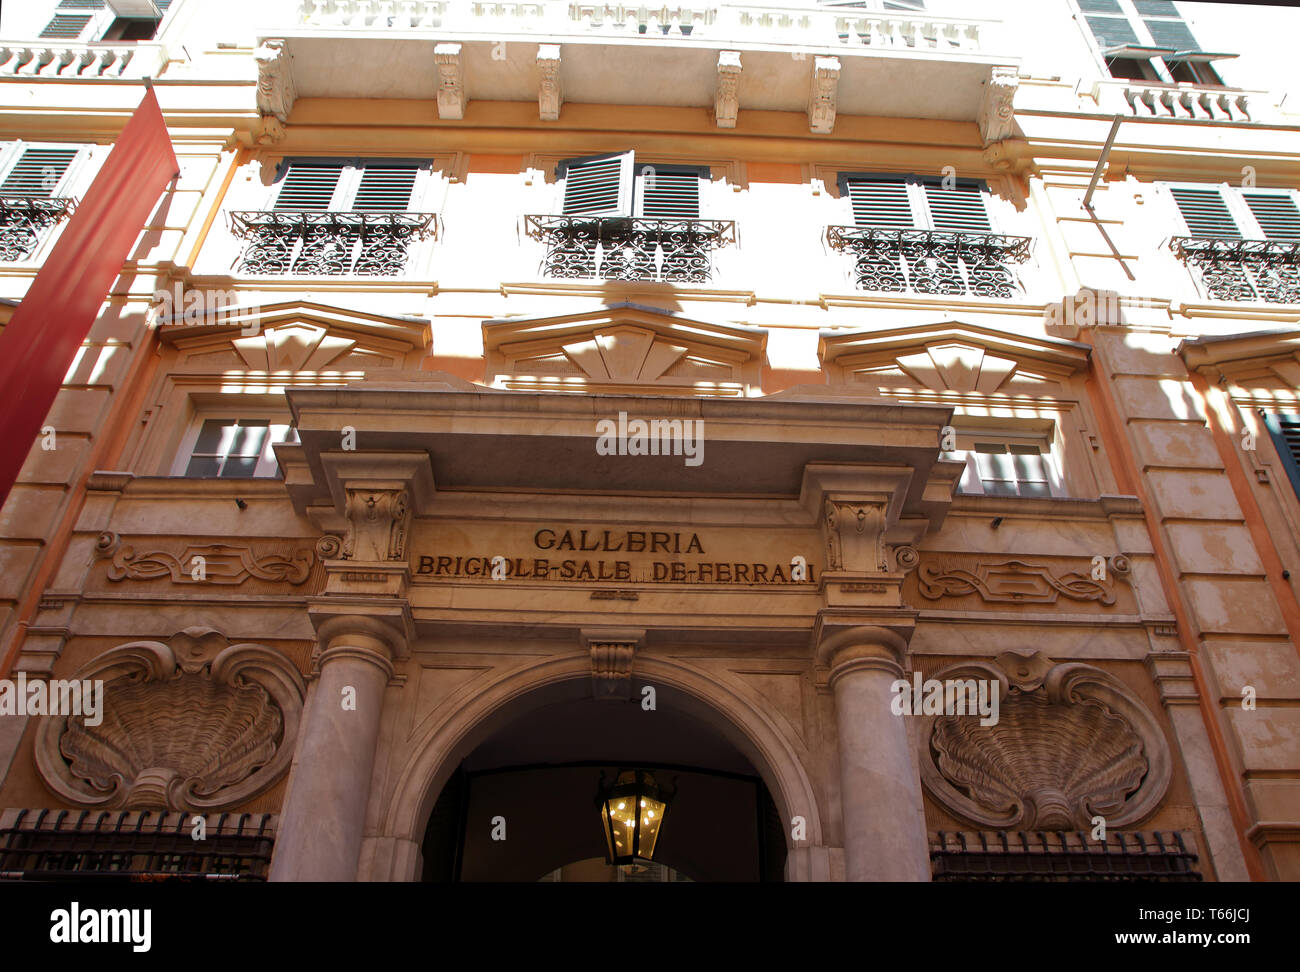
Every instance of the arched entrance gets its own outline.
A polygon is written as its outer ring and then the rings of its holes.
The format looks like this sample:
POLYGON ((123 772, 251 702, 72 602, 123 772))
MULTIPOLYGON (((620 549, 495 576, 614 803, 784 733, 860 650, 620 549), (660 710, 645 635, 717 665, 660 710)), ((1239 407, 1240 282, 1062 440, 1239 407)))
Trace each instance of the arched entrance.
POLYGON ((679 788, 655 858, 692 880, 780 880, 785 870, 792 818, 802 817, 805 837, 793 851, 822 846, 821 818, 805 766, 807 755, 791 727, 766 712, 761 699, 746 696, 726 681, 671 659, 638 658, 634 680, 637 691, 632 702, 611 702, 592 698, 590 659, 577 653, 529 665, 486 686, 467 686, 461 697, 449 699, 430 723, 418 753, 405 768, 389 809, 386 832, 421 848, 425 862, 389 876, 401 879, 540 880, 562 867, 605 854, 595 799, 602 769, 649 768, 679 788), (655 709, 644 709, 639 691, 645 685, 655 687, 655 709))

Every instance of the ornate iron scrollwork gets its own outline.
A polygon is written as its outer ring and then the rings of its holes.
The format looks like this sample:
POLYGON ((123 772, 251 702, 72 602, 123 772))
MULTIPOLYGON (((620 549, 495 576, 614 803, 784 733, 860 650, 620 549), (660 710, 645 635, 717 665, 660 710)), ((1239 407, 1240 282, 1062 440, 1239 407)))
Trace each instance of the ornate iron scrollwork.
POLYGON ((1260 301, 1289 304, 1300 303, 1300 241, 1260 240, 1235 240, 1212 238, 1178 237, 1171 240, 1170 245, 1180 260, 1197 271, 1205 296, 1213 300, 1236 301, 1260 301))
POLYGON ((925 230, 895 230, 831 225, 827 231, 827 242, 833 248, 856 256, 855 281, 860 290, 901 293, 907 292, 1011 299, 1018 293, 1019 284, 1012 265, 1029 259, 1030 238, 981 233, 953 233, 925 230))
POLYGON ((72 212, 75 204, 71 198, 49 198, 5 196, 0 198, 0 262, 14 262, 29 259, 34 253, 46 230, 60 222, 72 212))
POLYGON ((233 234, 248 241, 240 257, 239 272, 253 274, 289 274, 305 276, 366 275, 397 276, 405 270, 411 241, 436 236, 435 214, 398 212, 337 212, 263 211, 230 213, 233 234))
POLYGON ((526 235, 547 245, 542 271, 546 277, 581 279, 640 280, 705 283, 712 275, 711 251, 736 242, 734 221, 532 215, 525 217, 526 235))

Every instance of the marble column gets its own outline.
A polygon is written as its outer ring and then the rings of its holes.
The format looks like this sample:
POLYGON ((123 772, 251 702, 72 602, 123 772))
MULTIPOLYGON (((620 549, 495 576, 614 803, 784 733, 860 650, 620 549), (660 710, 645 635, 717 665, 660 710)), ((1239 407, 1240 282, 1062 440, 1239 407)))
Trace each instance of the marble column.
POLYGON ((830 685, 834 696, 840 765, 841 808, 844 836, 846 880, 853 881, 929 881, 931 875, 927 834, 919 775, 905 719, 891 711, 892 684, 905 677, 902 663, 907 643, 893 632, 880 628, 860 628, 839 634, 826 646, 830 664, 830 685))
POLYGON ((393 673, 393 644, 363 618, 337 617, 320 629, 319 675, 303 718, 298 752, 280 820, 270 873, 271 881, 351 881, 356 879, 386 687, 393 673))

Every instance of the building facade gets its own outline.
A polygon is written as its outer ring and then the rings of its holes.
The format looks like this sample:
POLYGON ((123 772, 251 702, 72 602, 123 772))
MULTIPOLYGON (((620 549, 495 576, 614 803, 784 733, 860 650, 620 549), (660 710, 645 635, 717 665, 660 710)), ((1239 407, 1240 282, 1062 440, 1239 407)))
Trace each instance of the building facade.
POLYGON ((1153 0, 880 1, 663 7, 461 0, 50 0, 4 11, 0 43, 0 321, 19 303, 148 84, 158 96, 180 164, 87 337, 0 518, 0 869, 6 876, 164 873, 280 880, 961 880, 1143 877, 1216 881, 1300 880, 1300 207, 1300 123, 1285 70, 1300 11, 1153 0))

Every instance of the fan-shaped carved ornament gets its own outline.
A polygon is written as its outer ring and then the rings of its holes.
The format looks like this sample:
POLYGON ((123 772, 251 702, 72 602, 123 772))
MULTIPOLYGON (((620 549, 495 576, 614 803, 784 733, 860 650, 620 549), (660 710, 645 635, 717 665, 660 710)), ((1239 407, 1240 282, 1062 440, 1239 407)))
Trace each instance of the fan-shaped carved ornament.
POLYGON ((1100 669, 1081 663, 1056 664, 1034 652, 1005 652, 992 663, 963 663, 935 673, 936 681, 988 679, 999 681, 1000 712, 997 723, 983 727, 977 717, 954 715, 926 716, 921 727, 920 775, 929 793, 954 814, 992 829, 1091 829, 1093 816, 1101 815, 1112 829, 1137 823, 1154 811, 1168 788, 1173 767, 1163 733, 1151 713, 1125 685, 1100 669))
POLYGON ((231 808, 266 790, 287 771, 293 755, 305 694, 303 679, 291 662, 274 649, 254 644, 227 645, 226 639, 212 629, 190 628, 165 643, 140 641, 113 648, 83 667, 75 678, 104 681, 102 718, 98 725, 88 725, 84 715, 45 717, 36 740, 36 763, 49 788, 76 805, 92 807, 185 810, 219 810, 231 808))

